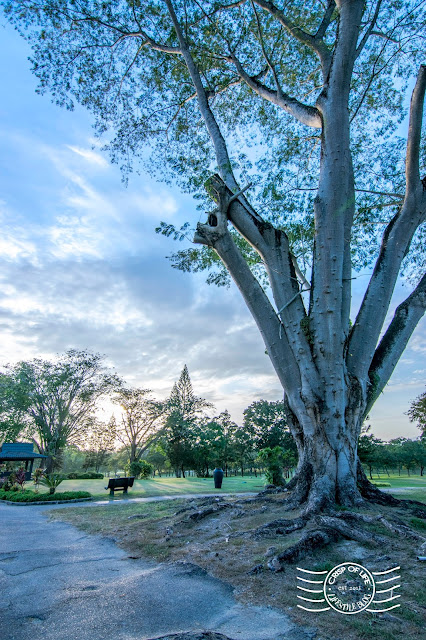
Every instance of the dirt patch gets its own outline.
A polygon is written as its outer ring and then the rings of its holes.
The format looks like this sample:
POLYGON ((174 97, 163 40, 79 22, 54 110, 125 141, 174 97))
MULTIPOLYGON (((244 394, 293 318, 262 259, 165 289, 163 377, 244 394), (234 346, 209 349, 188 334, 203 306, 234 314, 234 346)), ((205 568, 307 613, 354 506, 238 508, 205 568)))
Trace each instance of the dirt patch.
MULTIPOLYGON (((308 550, 295 562, 282 563, 277 561, 307 533, 299 528, 293 529, 293 523, 303 520, 302 513, 285 511, 285 495, 271 494, 252 498, 212 498, 104 508, 72 509, 54 512, 51 517, 66 519, 86 531, 110 536, 134 558, 148 556, 163 562, 183 561, 197 565, 211 574, 233 585, 236 597, 242 602, 257 605, 270 605, 291 616, 295 622, 305 626, 313 626, 318 630, 317 638, 355 640, 361 637, 374 640, 400 640, 401 633, 409 640, 423 637, 426 612, 426 584, 424 578, 425 564, 416 560, 425 534, 423 511, 418 509, 416 516, 402 507, 370 505, 353 510, 363 524, 363 537, 358 540, 346 540, 342 534, 321 549, 308 550), (327 571, 344 562, 354 562, 366 567, 369 571, 382 572, 400 565, 399 607, 387 612, 375 614, 365 611, 355 615, 346 615, 330 610, 320 613, 311 613, 298 608, 298 567, 311 571, 327 571), (385 526, 391 522, 396 524, 396 528, 385 526)), ((332 515, 340 523, 345 523, 345 509, 332 515)))

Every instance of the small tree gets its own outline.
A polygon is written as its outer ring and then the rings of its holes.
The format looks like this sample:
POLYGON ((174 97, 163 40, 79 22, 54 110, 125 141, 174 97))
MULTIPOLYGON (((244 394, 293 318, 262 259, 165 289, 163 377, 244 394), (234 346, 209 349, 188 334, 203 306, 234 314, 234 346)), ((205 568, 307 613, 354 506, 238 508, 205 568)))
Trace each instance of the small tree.
POLYGON ((279 445, 273 448, 267 447, 261 450, 258 457, 261 463, 265 464, 265 475, 268 483, 277 486, 283 486, 285 483, 283 476, 283 450, 279 445))
POLYGON ((45 486, 49 488, 49 494, 54 494, 58 486, 62 483, 65 478, 63 475, 53 473, 47 474, 47 473, 42 475, 39 479, 38 484, 45 486))
POLYGON ((139 460, 144 453, 161 437, 163 425, 162 419, 166 411, 166 404, 152 398, 148 389, 134 388, 127 388, 119 386, 112 397, 112 401, 120 407, 123 413, 116 426, 113 418, 110 422, 110 428, 115 429, 116 437, 127 448, 130 463, 139 460))
POLYGON ((422 437, 426 439, 426 391, 420 395, 412 402, 409 411, 406 413, 409 417, 411 422, 416 422, 418 427, 422 433, 422 437))
POLYGON ((149 448, 148 452, 146 454, 146 460, 153 466, 154 472, 158 473, 159 477, 161 476, 166 464, 167 456, 161 444, 161 442, 157 442, 154 446, 149 448))
POLYGON ((147 479, 153 472, 153 467, 150 463, 145 460, 138 459, 140 460, 134 460, 127 465, 126 471, 129 475, 136 478, 147 479))

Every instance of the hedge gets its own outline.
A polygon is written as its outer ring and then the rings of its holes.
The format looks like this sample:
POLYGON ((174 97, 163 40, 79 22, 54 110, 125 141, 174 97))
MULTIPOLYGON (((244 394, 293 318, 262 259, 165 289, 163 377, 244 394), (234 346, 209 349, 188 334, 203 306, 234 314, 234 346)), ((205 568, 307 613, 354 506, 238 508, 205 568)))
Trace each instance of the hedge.
POLYGON ((69 479, 103 479, 104 477, 105 476, 101 473, 93 472, 72 472, 67 474, 66 478, 69 479))
POLYGON ((17 491, 8 491, 0 490, 0 500, 5 500, 13 502, 37 502, 60 501, 72 500, 92 497, 90 493, 85 491, 78 491, 60 492, 52 494, 37 494, 29 490, 17 491))

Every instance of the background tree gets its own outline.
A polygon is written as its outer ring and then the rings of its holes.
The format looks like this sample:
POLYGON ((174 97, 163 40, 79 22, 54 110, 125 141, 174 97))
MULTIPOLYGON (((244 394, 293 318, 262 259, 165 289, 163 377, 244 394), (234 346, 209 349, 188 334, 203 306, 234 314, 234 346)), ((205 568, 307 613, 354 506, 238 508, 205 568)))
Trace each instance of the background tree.
MULTIPOLYGON (((426 305, 426 276, 417 275, 412 293, 399 305, 386 331, 382 332, 399 272, 413 265, 424 274, 424 255, 421 251, 426 213, 425 162, 421 134, 426 75, 424 60, 425 11, 423 3, 397 0, 335 0, 276 4, 268 0, 225 2, 214 0, 115 2, 47 0, 37 3, 15 0, 2 2, 10 20, 28 35, 33 47, 33 69, 39 78, 42 91, 49 89, 56 102, 71 108, 75 100, 93 111, 98 132, 113 129, 109 146, 114 161, 123 160, 124 170, 130 170, 132 160, 139 157, 198 196, 213 167, 219 172, 208 182, 208 192, 217 205, 198 226, 193 240, 202 247, 177 252, 172 264, 182 270, 213 268, 208 280, 222 285, 231 274, 256 322, 285 393, 287 421, 298 446, 299 459, 292 497, 294 505, 306 503, 308 513, 335 504, 351 505, 361 502, 357 479, 365 495, 376 496, 357 462, 357 443, 363 421, 389 379, 426 305), (352 268, 373 265, 373 271, 354 323, 350 324, 352 268), (404 90, 417 73, 410 109, 406 150, 396 132, 405 113, 404 90), (244 185, 251 181, 250 202, 244 185)), ((163 223, 159 231, 180 238, 187 232, 163 223)))
POLYGON ((213 438, 211 442, 210 468, 222 467, 227 478, 230 465, 235 459, 234 440, 235 433, 238 428, 237 424, 232 420, 229 412, 226 410, 209 422, 209 426, 213 433, 213 438))
POLYGON ((197 422, 202 416, 203 409, 213 406, 202 398, 195 396, 187 367, 185 364, 178 381, 173 386, 168 403, 168 413, 165 428, 165 451, 175 472, 176 477, 185 477, 185 470, 194 465, 194 446, 196 438, 196 430, 197 422))
POLYGON ((127 388, 120 386, 112 397, 112 401, 121 407, 122 415, 115 427, 116 438, 127 448, 130 464, 140 459, 143 454, 161 437, 163 425, 162 418, 166 410, 165 404, 153 399, 150 395, 151 391, 146 389, 132 388, 127 388))
POLYGON ((158 476, 161 477, 162 473, 166 466, 167 458, 163 445, 161 439, 154 445, 149 447, 149 448, 145 455, 147 462, 151 464, 153 468, 154 476, 157 471, 158 476))
POLYGON ((416 422, 418 427, 422 433, 422 438, 426 438, 426 391, 420 395, 412 402, 409 411, 406 413, 409 417, 411 422, 416 422))
POLYGON ((7 442, 14 442, 21 436, 31 437, 31 424, 28 419, 25 409, 26 405, 25 398, 20 398, 18 402, 16 400, 17 389, 13 379, 7 374, 0 374, 0 443, 7 442))
POLYGON ((56 466, 60 466, 60 455, 66 444, 80 444, 84 439, 100 398, 109 393, 118 380, 116 376, 106 371, 101 355, 86 351, 70 350, 53 361, 36 359, 7 366, 0 380, 1 389, 0 397, 7 400, 1 407, 2 415, 5 420, 19 415, 23 428, 21 435, 31 436, 41 454, 48 456, 46 463, 46 472, 49 473, 56 466))
POLYGON ((367 466, 369 473, 370 479, 372 479, 372 473, 374 468, 380 463, 382 446, 383 444, 381 440, 377 438, 372 434, 365 433, 360 436, 358 443, 358 454, 361 462, 367 466))
POLYGON ((239 426, 233 434, 233 448, 235 463, 238 467, 243 478, 246 467, 250 467, 254 464, 256 456, 256 439, 254 429, 249 426, 239 426))
POLYGON ((83 466, 84 470, 93 468, 98 473, 100 468, 106 466, 109 457, 114 450, 117 438, 116 423, 112 417, 108 423, 106 423, 100 420, 95 417, 91 417, 87 424, 88 430, 85 440, 86 457, 83 466))
POLYGON ((424 438, 413 441, 412 454, 413 460, 416 466, 418 466, 420 470, 420 475, 423 477, 426 466, 426 443, 424 438))
POLYGON ((258 457, 259 461, 265 466, 265 475, 269 484, 276 486, 281 486, 285 484, 283 476, 283 449, 279 445, 274 447, 266 447, 259 452, 258 457))
POLYGON ((283 401, 278 401, 272 402, 264 400, 258 400, 249 405, 244 411, 244 427, 252 431, 255 435, 257 449, 260 450, 267 447, 271 448, 284 445, 284 434, 290 432, 286 423, 286 419, 283 401))

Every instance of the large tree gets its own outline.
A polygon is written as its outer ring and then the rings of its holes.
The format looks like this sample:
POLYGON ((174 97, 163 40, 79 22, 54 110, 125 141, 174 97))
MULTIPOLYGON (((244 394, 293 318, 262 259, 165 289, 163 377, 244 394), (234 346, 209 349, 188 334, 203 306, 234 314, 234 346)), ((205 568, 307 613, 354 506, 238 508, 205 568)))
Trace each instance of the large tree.
POLYGON ((47 472, 61 464, 61 454, 65 446, 71 444, 81 444, 85 439, 92 425, 98 401, 110 392, 118 382, 118 378, 105 369, 102 355, 73 349, 51 361, 38 359, 5 366, 5 371, 0 378, 0 414, 5 422, 16 421, 17 433, 21 437, 31 437, 41 453, 47 456, 46 466, 47 472))
POLYGON ((136 388, 127 388, 120 386, 112 396, 112 401, 120 407, 122 413, 116 426, 116 437, 128 450, 130 464, 141 459, 142 455, 152 446, 156 443, 163 433, 163 426, 162 418, 166 410, 166 404, 151 398, 151 390, 136 388))
MULTIPOLYGON (((357 444, 362 422, 388 381, 426 307, 426 276, 419 275, 425 263, 421 248, 426 212, 424 157, 421 134, 426 76, 424 61, 425 16, 423 3, 400 0, 345 0, 277 2, 266 0, 197 0, 35 1, 3 2, 10 20, 28 36, 33 46, 33 70, 40 79, 41 91, 49 90, 56 102, 71 108, 76 100, 93 111, 99 133, 111 130, 109 147, 114 161, 121 161, 125 171, 137 157, 202 198, 202 183, 209 177, 208 192, 217 204, 204 223, 198 223, 194 239, 202 248, 180 251, 173 264, 182 270, 213 268, 208 280, 221 284, 230 273, 256 322, 285 393, 287 420, 298 447, 299 457, 293 500, 313 511, 330 504, 358 504, 362 499, 357 484, 357 444), (352 267, 373 266, 360 309, 350 324, 352 267), (398 276, 404 268, 415 280, 410 296, 397 308, 388 327, 385 322, 398 276), (398 135, 405 113, 404 92, 414 80, 405 146, 398 135), (410 265, 417 265, 417 278, 410 265)), ((180 237, 187 232, 163 224, 162 232, 180 237)))
POLYGON ((185 364, 178 381, 174 384, 169 398, 167 402, 167 416, 165 424, 165 449, 171 465, 174 469, 176 477, 185 477, 185 468, 194 466, 194 448, 196 444, 197 433, 203 414, 203 409, 213 406, 202 398, 196 396, 194 392, 187 366, 185 364))

